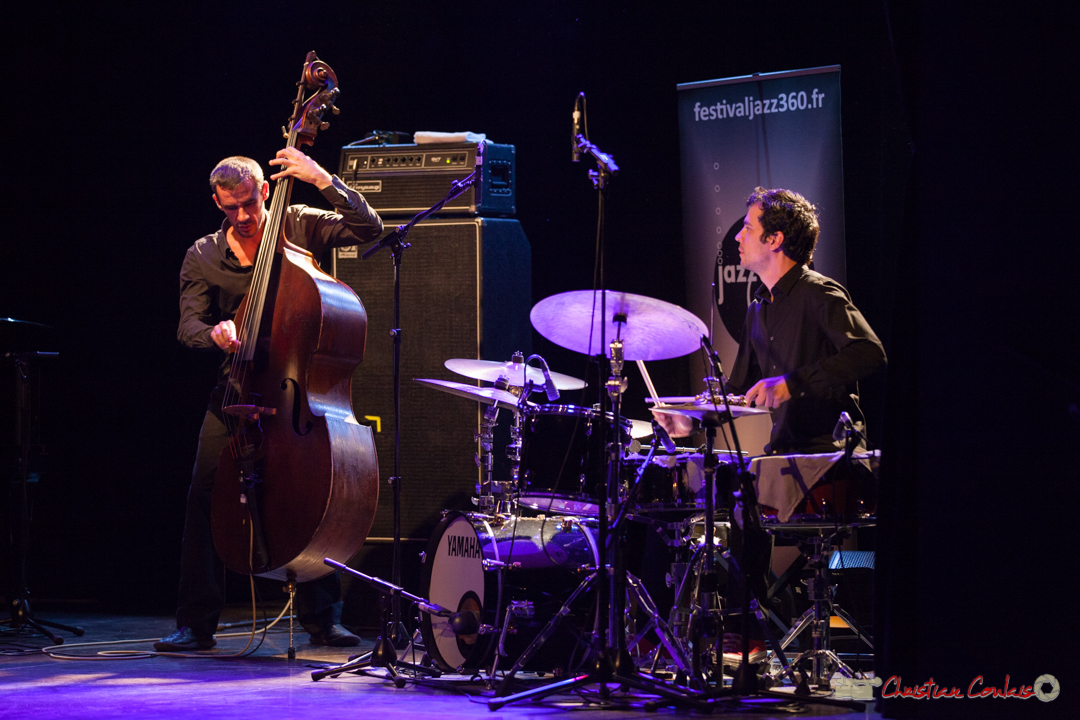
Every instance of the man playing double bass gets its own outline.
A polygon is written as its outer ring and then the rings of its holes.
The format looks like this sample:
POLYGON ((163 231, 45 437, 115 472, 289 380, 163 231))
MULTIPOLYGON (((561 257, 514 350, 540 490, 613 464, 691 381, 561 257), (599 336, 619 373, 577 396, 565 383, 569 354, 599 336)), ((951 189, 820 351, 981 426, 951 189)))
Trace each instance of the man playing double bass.
MULTIPOLYGON (((220 566, 212 541, 211 502, 219 457, 228 444, 228 433, 221 411, 227 385, 231 354, 240 346, 233 318, 252 281, 253 267, 268 215, 264 205, 271 191, 257 162, 239 156, 221 160, 209 176, 215 204, 226 216, 219 230, 198 240, 186 253, 180 275, 180 318, 177 338, 187 347, 224 353, 220 372, 202 424, 187 505, 181 556, 181 574, 175 632, 155 644, 155 650, 170 652, 212 648, 216 643, 214 634, 224 602, 220 566)), ((314 185, 335 210, 331 212, 295 204, 286 210, 283 226, 284 238, 319 258, 326 248, 368 243, 382 234, 382 221, 365 199, 296 148, 284 148, 269 164, 279 168, 272 180, 289 177, 314 185)), ((315 645, 356 646, 360 639, 341 626, 340 577, 335 573, 297 586, 295 613, 315 645)))

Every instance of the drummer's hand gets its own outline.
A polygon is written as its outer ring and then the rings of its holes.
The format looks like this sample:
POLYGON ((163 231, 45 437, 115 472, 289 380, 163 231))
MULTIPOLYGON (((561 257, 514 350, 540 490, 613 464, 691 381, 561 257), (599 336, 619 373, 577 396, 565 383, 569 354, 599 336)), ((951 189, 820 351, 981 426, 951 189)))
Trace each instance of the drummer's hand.
POLYGON ((227 320, 220 323, 214 327, 211 333, 211 340, 221 349, 227 352, 234 352, 240 345, 233 320, 227 320))
POLYGON ((288 176, 313 184, 320 190, 325 188, 332 184, 332 176, 313 160, 297 148, 287 147, 277 152, 275 159, 268 162, 272 166, 280 166, 280 171, 272 175, 270 179, 275 180, 288 176))
POLYGON ((660 426, 663 427, 670 437, 675 438, 687 437, 693 433, 693 422, 691 418, 686 416, 652 411, 653 416, 660 426))
POLYGON ((792 397, 783 376, 764 378, 758 382, 747 392, 745 397, 748 405, 765 408, 775 409, 792 397))

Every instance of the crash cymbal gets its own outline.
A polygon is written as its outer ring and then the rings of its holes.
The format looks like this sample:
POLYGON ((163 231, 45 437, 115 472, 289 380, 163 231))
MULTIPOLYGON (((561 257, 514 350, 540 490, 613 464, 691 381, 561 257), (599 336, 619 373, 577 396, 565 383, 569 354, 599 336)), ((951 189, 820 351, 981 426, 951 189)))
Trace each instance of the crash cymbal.
MULTIPOLYGON (((531 323, 540 334, 560 346, 587 355, 600 354, 601 323, 605 327, 604 340, 607 345, 618 336, 624 341, 623 356, 626 361, 647 361, 668 359, 687 355, 699 347, 702 335, 707 335, 707 327, 697 316, 681 307, 661 300, 622 292, 606 291, 605 318, 601 321, 601 294, 590 290, 568 292, 548 297, 535 305, 530 314, 531 323)), ((610 347, 602 347, 604 355, 610 356, 610 347)))
POLYGON ((488 405, 497 404, 499 408, 517 410, 518 398, 510 392, 491 387, 478 387, 455 382, 437 379, 415 379, 415 381, 441 391, 469 399, 488 405))
MULTIPOLYGON (((532 380, 535 386, 542 386, 545 382, 542 369, 528 365, 528 376, 524 375, 526 366, 522 363, 489 361, 470 359, 449 359, 443 364, 451 371, 470 378, 490 382, 495 382, 504 375, 512 386, 524 387, 526 380, 532 380)), ((585 381, 565 374, 550 372, 552 380, 558 390, 576 390, 586 387, 585 381)))

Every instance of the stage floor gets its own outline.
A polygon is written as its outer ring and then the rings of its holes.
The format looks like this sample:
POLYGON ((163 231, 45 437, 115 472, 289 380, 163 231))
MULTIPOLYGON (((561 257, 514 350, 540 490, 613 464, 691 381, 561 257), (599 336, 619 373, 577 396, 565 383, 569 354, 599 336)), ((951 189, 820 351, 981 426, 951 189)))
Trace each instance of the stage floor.
MULTIPOLYGON (((627 712, 644 712, 645 704, 657 697, 623 693, 613 686, 608 702, 601 702, 596 685, 577 693, 508 705, 493 716, 486 702, 494 695, 483 682, 456 675, 397 688, 388 679, 351 673, 312 681, 312 670, 346 662, 350 656, 371 649, 375 638, 367 638, 359 648, 329 648, 313 646, 300 628, 295 638, 296 660, 289 661, 287 622, 271 630, 255 652, 241 659, 225 659, 225 655, 242 652, 249 637, 219 637, 219 646, 192 659, 151 655, 153 641, 172 631, 173 618, 102 614, 65 606, 47 611, 36 607, 38 617, 85 629, 82 638, 63 631, 64 645, 57 646, 29 629, 17 633, 0 626, 0 716, 7 718, 162 718, 188 717, 196 720, 263 718, 360 718, 434 717, 443 719, 468 716, 549 717, 562 712, 585 713, 588 719, 625 717, 627 712), (127 657, 100 653, 146 653, 127 657), (81 659, 58 659, 67 654, 81 659)), ((878 718, 871 703, 861 713, 810 702, 798 717, 809 718, 836 716, 878 718)), ((746 710, 715 704, 711 715, 720 718, 745 717, 746 710)), ((753 717, 790 717, 791 711, 758 707, 753 717)), ((700 709, 665 707, 657 711, 664 715, 701 715, 700 709)), ((526 673, 518 689, 527 689, 552 681, 526 673)), ((222 621, 243 621, 243 610, 229 609, 222 621)))

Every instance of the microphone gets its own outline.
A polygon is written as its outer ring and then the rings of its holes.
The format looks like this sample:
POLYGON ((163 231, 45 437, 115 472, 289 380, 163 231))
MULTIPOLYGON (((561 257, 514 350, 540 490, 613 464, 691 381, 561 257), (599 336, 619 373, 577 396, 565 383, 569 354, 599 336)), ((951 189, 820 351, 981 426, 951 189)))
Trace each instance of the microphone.
POLYGON ((704 349, 713 368, 713 374, 717 377, 723 377, 724 375, 720 358, 718 354, 712 346, 707 336, 703 334, 700 337, 700 346, 704 349))
POLYGON ((418 602, 417 605, 421 611, 433 616, 450 618, 454 615, 453 611, 434 603, 422 602, 418 602))
POLYGON ((479 619, 476 613, 471 611, 465 611, 453 614, 450 621, 450 627, 455 636, 470 635, 478 633, 480 629, 480 624, 479 619))
POLYGON ((476 634, 480 628, 478 615, 471 611, 455 612, 438 604, 418 601, 417 605, 421 611, 426 613, 433 617, 440 617, 449 619, 449 624, 452 631, 456 636, 476 634))
POLYGON ((560 394, 551 377, 547 363, 541 357, 542 369, 545 382, 545 391, 549 402, 553 402, 559 398, 560 394))
POLYGON ((580 91, 575 99, 572 117, 573 121, 572 128, 572 162, 580 162, 580 151, 578 145, 578 137, 581 133, 581 125, 582 113, 580 109, 581 103, 585 95, 580 91))
POLYGON ((662 425, 654 419, 652 422, 652 427, 654 436, 658 437, 668 454, 675 454, 677 449, 675 444, 666 430, 662 425))
POLYGON ((837 442, 844 442, 847 432, 854 432, 858 435, 862 435, 854 428, 854 424, 849 414, 845 411, 841 411, 839 415, 838 421, 832 433, 833 440, 837 442))

